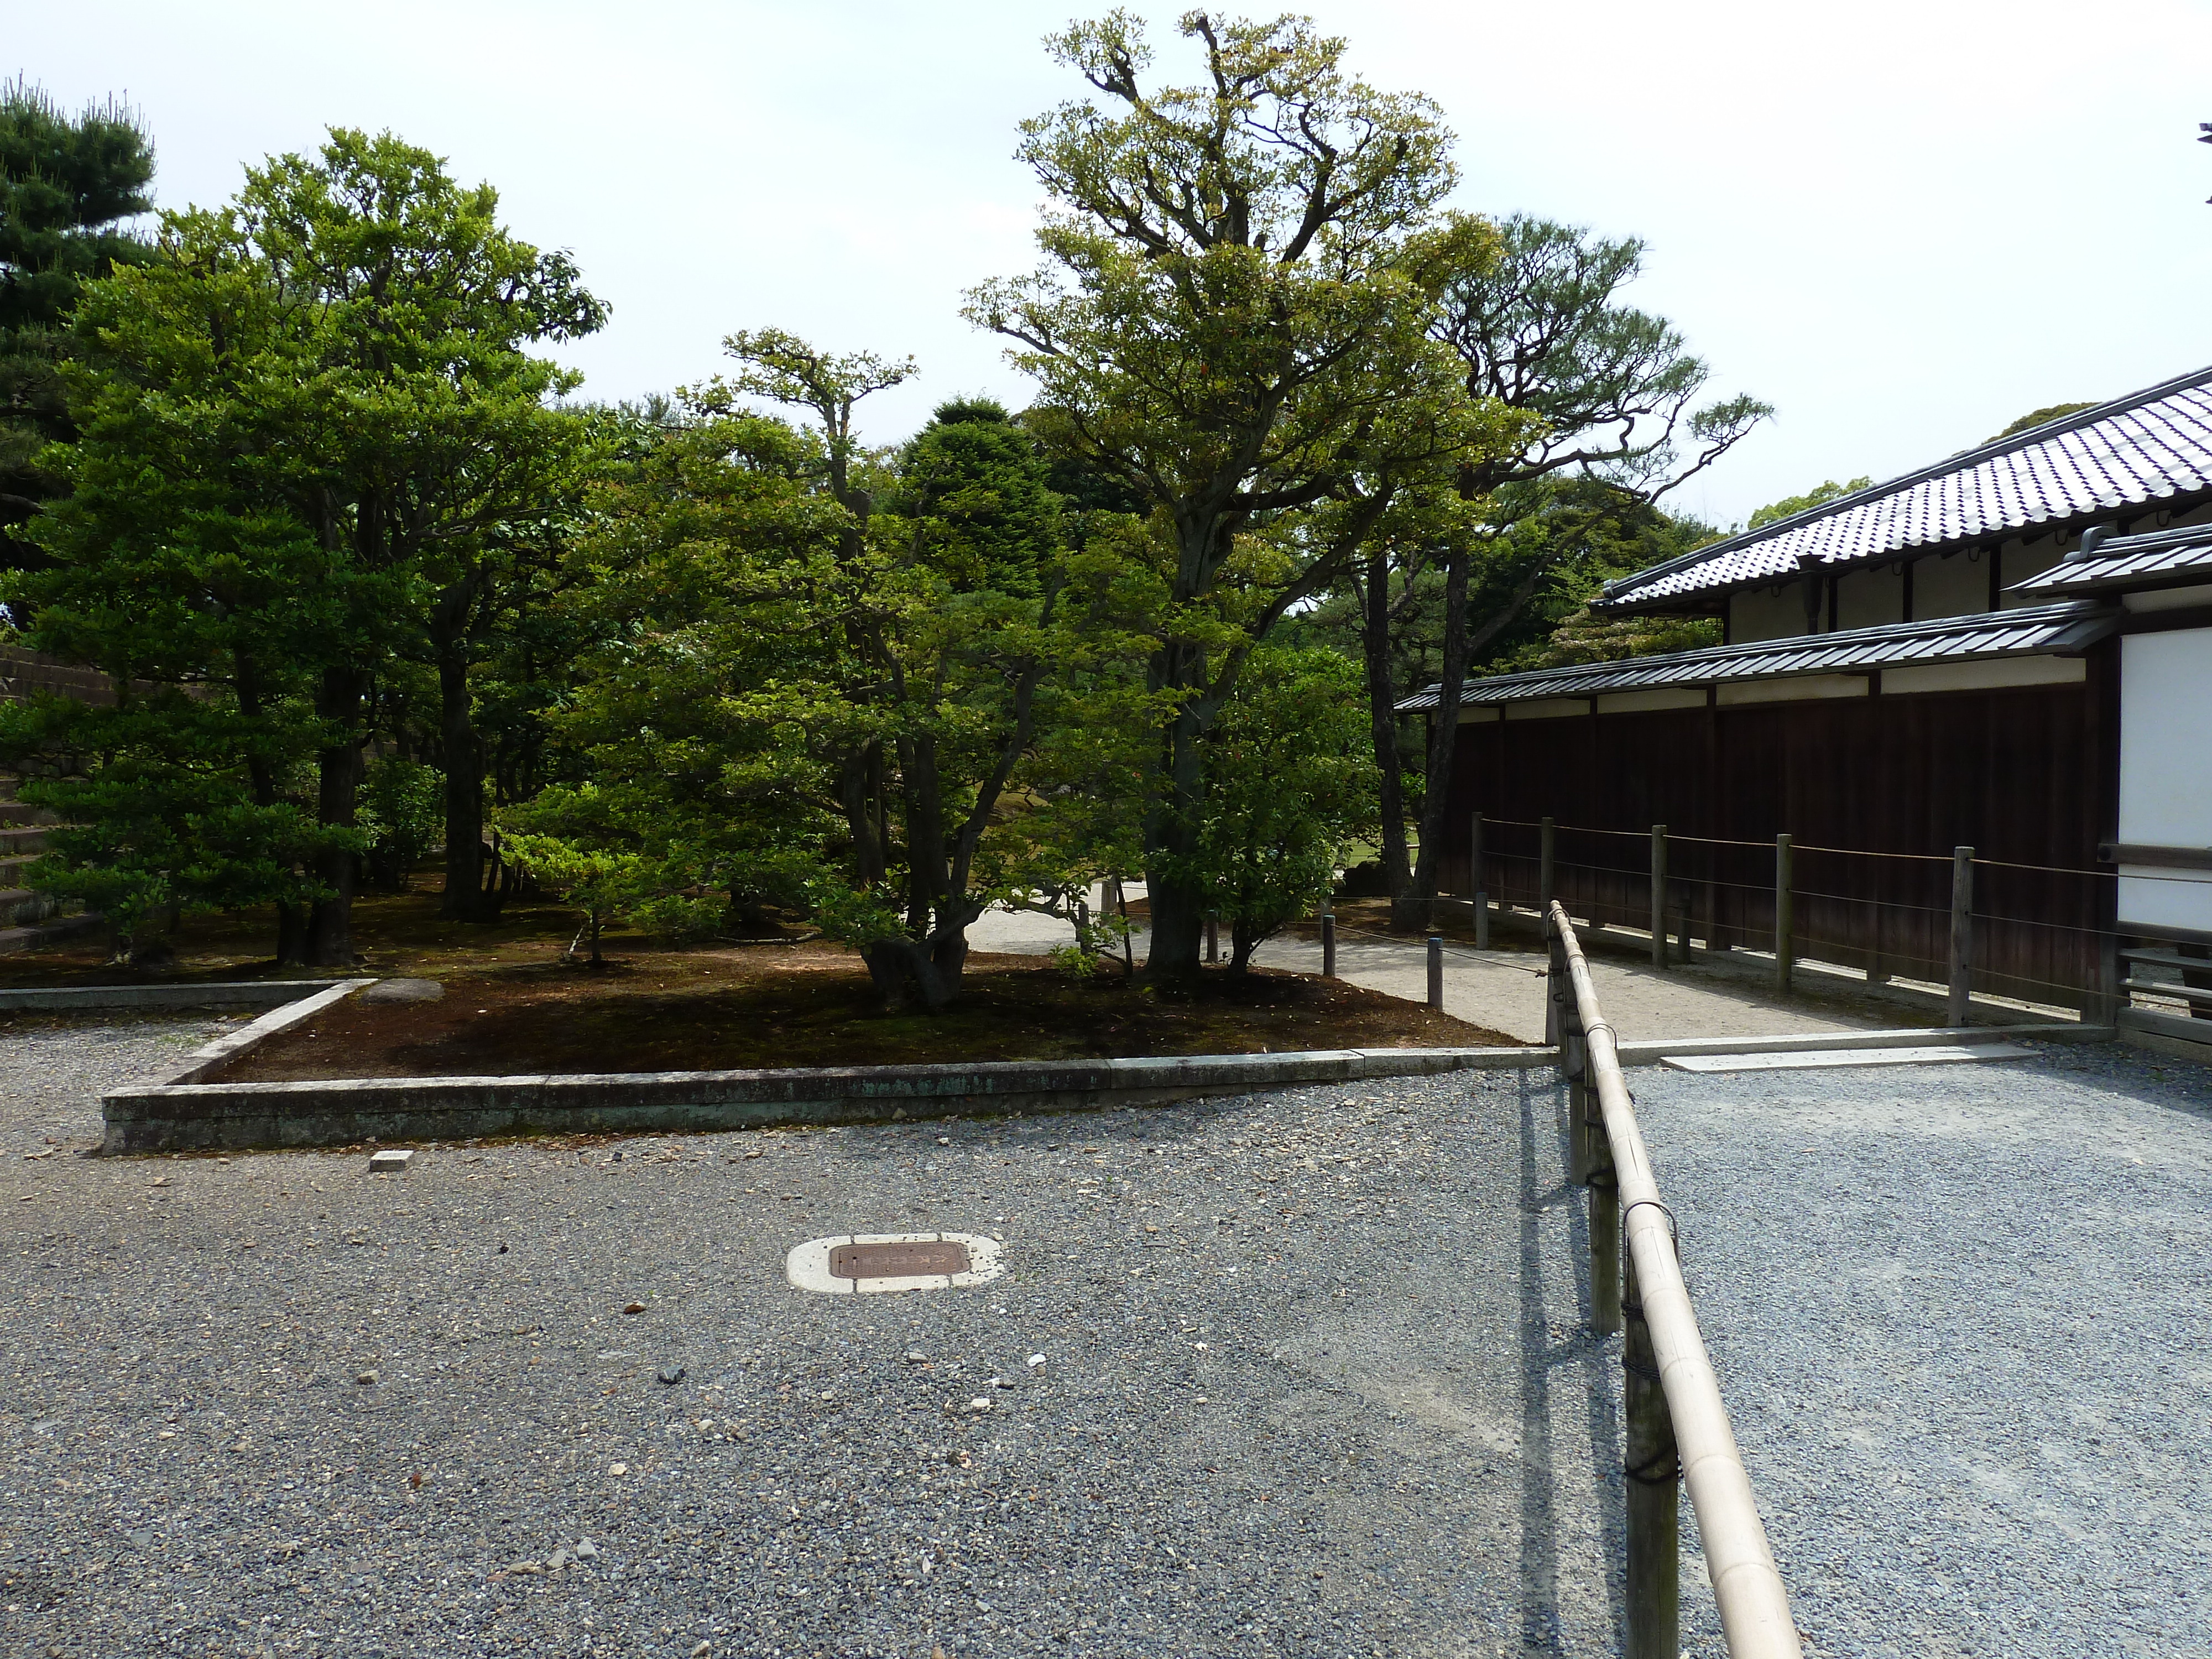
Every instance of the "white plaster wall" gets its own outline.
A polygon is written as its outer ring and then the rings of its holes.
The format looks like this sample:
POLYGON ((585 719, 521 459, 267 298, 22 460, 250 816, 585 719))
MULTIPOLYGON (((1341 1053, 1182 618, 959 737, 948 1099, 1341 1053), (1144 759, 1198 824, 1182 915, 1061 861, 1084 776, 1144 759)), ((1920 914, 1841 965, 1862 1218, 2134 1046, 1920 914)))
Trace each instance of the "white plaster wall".
POLYGON ((1901 568, 1893 563, 1845 573, 1837 580, 1835 629, 1839 631, 1903 622, 1904 580, 1901 568))
POLYGON ((1989 554, 1976 557, 1963 550, 1946 556, 1929 556, 1917 560, 1914 570, 1913 621, 1984 612, 1988 609, 1989 554))
MULTIPOLYGON (((2121 736, 2118 837, 2122 842, 2185 848, 2212 848, 2212 766, 2208 766, 2208 719, 2212 714, 2212 629, 2130 635, 2122 641, 2121 736)), ((2212 874, 2123 866, 2118 897, 2123 923, 2212 931, 2212 874)))
POLYGON ((1730 595, 1729 638, 1733 644, 1802 635, 1806 632, 1802 581, 1794 580, 1776 587, 1749 590, 1730 595))

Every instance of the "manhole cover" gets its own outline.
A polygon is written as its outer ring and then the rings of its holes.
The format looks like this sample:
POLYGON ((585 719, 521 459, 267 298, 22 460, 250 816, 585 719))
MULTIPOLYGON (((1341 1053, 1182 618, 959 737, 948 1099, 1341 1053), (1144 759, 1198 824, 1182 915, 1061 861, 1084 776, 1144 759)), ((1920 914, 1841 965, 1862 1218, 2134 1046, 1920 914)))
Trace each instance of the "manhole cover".
POLYGON ((964 1287, 997 1278, 1002 1270, 1000 1242, 977 1235, 939 1232, 896 1235, 857 1235, 810 1240, 793 1247, 787 1257, 787 1276, 793 1286, 834 1295, 964 1287))
POLYGON ((833 1277, 855 1279, 937 1275, 948 1277, 967 1272, 971 1263, 965 1243, 940 1240, 910 1243, 849 1243, 833 1247, 830 1258, 830 1273, 833 1277))

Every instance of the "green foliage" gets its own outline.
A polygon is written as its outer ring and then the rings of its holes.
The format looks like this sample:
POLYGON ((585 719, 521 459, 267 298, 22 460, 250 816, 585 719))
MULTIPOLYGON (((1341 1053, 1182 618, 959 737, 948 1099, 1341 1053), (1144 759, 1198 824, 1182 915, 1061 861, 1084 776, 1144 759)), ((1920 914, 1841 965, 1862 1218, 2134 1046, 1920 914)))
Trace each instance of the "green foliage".
POLYGON ((1872 477, 1863 476, 1844 483, 1829 480, 1799 495, 1784 498, 1756 509, 1750 514, 1746 529, 1756 530, 1835 501, 1871 485, 1872 477))
POLYGON ((411 872, 437 843, 443 829, 441 783, 434 768, 394 755, 381 755, 368 763, 362 786, 361 829, 367 838, 368 870, 373 884, 393 892, 405 888, 411 872))
POLYGON ((302 903, 320 895, 306 865, 325 848, 359 851, 358 834, 318 829, 310 813, 288 799, 257 800, 244 756, 263 737, 240 721, 233 709, 167 690, 131 687, 119 707, 93 707, 58 697, 0 705, 0 764, 35 768, 42 757, 66 751, 76 763, 70 770, 27 776, 18 788, 21 799, 54 812, 64 824, 46 833, 47 849, 25 872, 28 885, 104 913, 119 941, 140 940, 167 921, 184 914, 263 903, 302 903))
POLYGON ((1243 971, 1258 945, 1325 897, 1352 846, 1375 827, 1376 779, 1358 665, 1334 652, 1262 647, 1255 655, 1235 696, 1224 707, 1207 757, 1211 771, 1194 852, 1179 873, 1231 927, 1233 970, 1243 971))
MULTIPOLYGON (((1381 94, 1341 68, 1344 44, 1291 17, 1261 26, 1188 13, 1179 26, 1206 58, 1199 84, 1148 88, 1151 53, 1136 19, 1121 11, 1051 38, 1051 51, 1103 94, 1025 122, 1021 152, 1055 203, 1037 237, 1048 263, 1035 276, 987 284, 969 295, 969 316, 1016 343, 1011 356, 1042 388, 1030 423, 1054 450, 1125 489, 1151 515, 1148 550, 1124 530, 1109 539, 1129 552, 1140 605, 1118 625, 1148 634, 1147 690, 1158 695, 1143 788, 1156 977, 1176 978, 1195 970, 1201 906, 1173 873, 1190 863, 1209 777, 1204 744, 1255 642, 1333 580, 1360 529, 1357 513, 1336 527, 1293 521, 1358 477, 1378 481, 1522 441, 1526 429, 1462 394, 1456 361, 1423 332, 1428 302, 1417 231, 1454 182, 1449 136, 1426 99, 1381 94)), ((1486 233, 1474 222, 1453 228, 1456 246, 1480 241, 1486 233)), ((1377 487, 1362 510, 1377 512, 1389 490, 1377 487)))
POLYGON ((149 210, 154 160, 152 144, 133 112, 111 101, 65 115, 43 90, 20 79, 0 86, 0 567, 19 565, 36 556, 17 532, 40 503, 59 493, 63 482, 37 459, 46 443, 71 436, 71 425, 58 367, 66 349, 65 322, 82 283, 147 258, 147 243, 121 228, 125 221, 149 210))
POLYGON ((2067 402, 2040 408, 2020 417, 1984 441, 1988 444, 1996 442, 2045 424, 2096 406, 2094 402, 2067 402))
POLYGON ((572 486, 589 434, 547 401, 576 378, 523 348, 594 329, 604 316, 564 255, 540 253, 497 226, 494 191, 455 185, 435 157, 393 138, 336 130, 314 159, 289 155, 254 170, 230 207, 165 214, 149 259, 84 285, 73 322, 78 359, 63 368, 80 440, 46 456, 71 492, 42 514, 33 532, 54 568, 16 577, 0 596, 30 616, 27 643, 115 675, 182 689, 234 720, 255 805, 301 800, 312 764, 319 901, 305 945, 310 961, 345 964, 362 750, 379 724, 375 694, 433 632, 438 611, 506 541, 536 532, 572 486))
POLYGON ((685 896, 669 889, 647 858, 624 846, 629 830, 617 803, 590 785, 550 787, 526 805, 503 814, 502 853, 519 867, 562 894, 585 918, 568 956, 588 936, 588 965, 603 968, 602 934, 606 922, 625 913, 646 922, 650 931, 689 932, 675 912, 685 896))

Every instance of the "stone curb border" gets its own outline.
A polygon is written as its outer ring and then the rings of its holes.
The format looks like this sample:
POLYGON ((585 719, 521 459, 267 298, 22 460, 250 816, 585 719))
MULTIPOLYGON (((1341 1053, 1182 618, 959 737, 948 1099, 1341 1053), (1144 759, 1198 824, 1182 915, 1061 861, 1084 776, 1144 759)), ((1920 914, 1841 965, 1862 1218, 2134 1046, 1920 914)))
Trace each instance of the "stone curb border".
POLYGON ((291 1002, 338 984, 364 984, 367 981, 307 980, 150 985, 0 988, 0 1011, 23 1012, 214 1006, 274 1006, 291 1002))
POLYGON ((191 1052, 184 1068, 168 1078, 163 1088, 192 1084, 248 1052, 275 1035, 313 1017, 328 1006, 378 981, 371 978, 362 978, 327 984, 319 992, 287 1003, 236 1030, 217 1038, 191 1052))
MULTIPOLYGON (((348 1079, 203 1085, 188 1080, 117 1090, 104 1097, 105 1152, 296 1147, 548 1133, 686 1133, 1040 1111, 1093 1110, 1387 1077, 1435 1075, 1459 1070, 1540 1068, 1556 1063, 1555 1048, 1526 1048, 1370 1049, 1047 1062, 528 1076, 348 1079)), ((1656 1064, 1664 1055, 1880 1048, 2018 1039, 2109 1041, 2112 1028, 2055 1024, 1650 1041, 1620 1044, 1624 1064, 1656 1064)), ((371 981, 346 982, 224 1038, 226 1060, 371 981)), ((221 1062, 211 1060, 189 1073, 202 1077, 221 1062)))
POLYGON ((117 1089, 103 1097, 106 1152, 291 1147, 550 1133, 696 1132, 888 1121, 946 1115, 1102 1109, 1373 1078, 1439 1074, 1460 1069, 1542 1066, 1554 1062, 1553 1048, 1402 1048, 1103 1060, 641 1073, 352 1079, 210 1085, 184 1082, 117 1089))

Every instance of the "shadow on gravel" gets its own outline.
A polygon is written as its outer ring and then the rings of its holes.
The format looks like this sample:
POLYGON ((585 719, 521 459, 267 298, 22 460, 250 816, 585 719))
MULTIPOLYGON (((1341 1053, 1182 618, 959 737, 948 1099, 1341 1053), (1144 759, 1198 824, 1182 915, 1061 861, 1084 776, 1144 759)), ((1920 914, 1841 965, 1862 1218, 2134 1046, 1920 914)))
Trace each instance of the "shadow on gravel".
MULTIPOLYGON (((1520 1073, 1520 1226, 1522 1466, 1520 1581, 1522 1641, 1531 1650, 1563 1654, 1568 1650, 1559 1603, 1558 1540, 1565 1516, 1559 1511, 1551 1425, 1551 1395, 1556 1370, 1577 1371, 1588 1406, 1592 1465, 1605 1482, 1601 1530, 1607 1561, 1618 1561, 1624 1521, 1617 1468, 1617 1414, 1608 1373, 1609 1343, 1590 1332, 1587 1218, 1574 1184, 1547 1182, 1547 1168, 1567 1169, 1567 1133, 1559 1086, 1537 1080, 1549 1073, 1520 1073), (1573 1331, 1556 1340, 1544 1297, 1544 1220, 1547 1211, 1563 1206, 1567 1218, 1567 1243, 1575 1255, 1577 1290, 1573 1331), (1540 1156, 1540 1139, 1547 1122, 1553 1144, 1549 1158, 1540 1156)), ((1604 1581, 1615 1643, 1623 1636, 1620 1581, 1608 1570, 1604 1581)))

